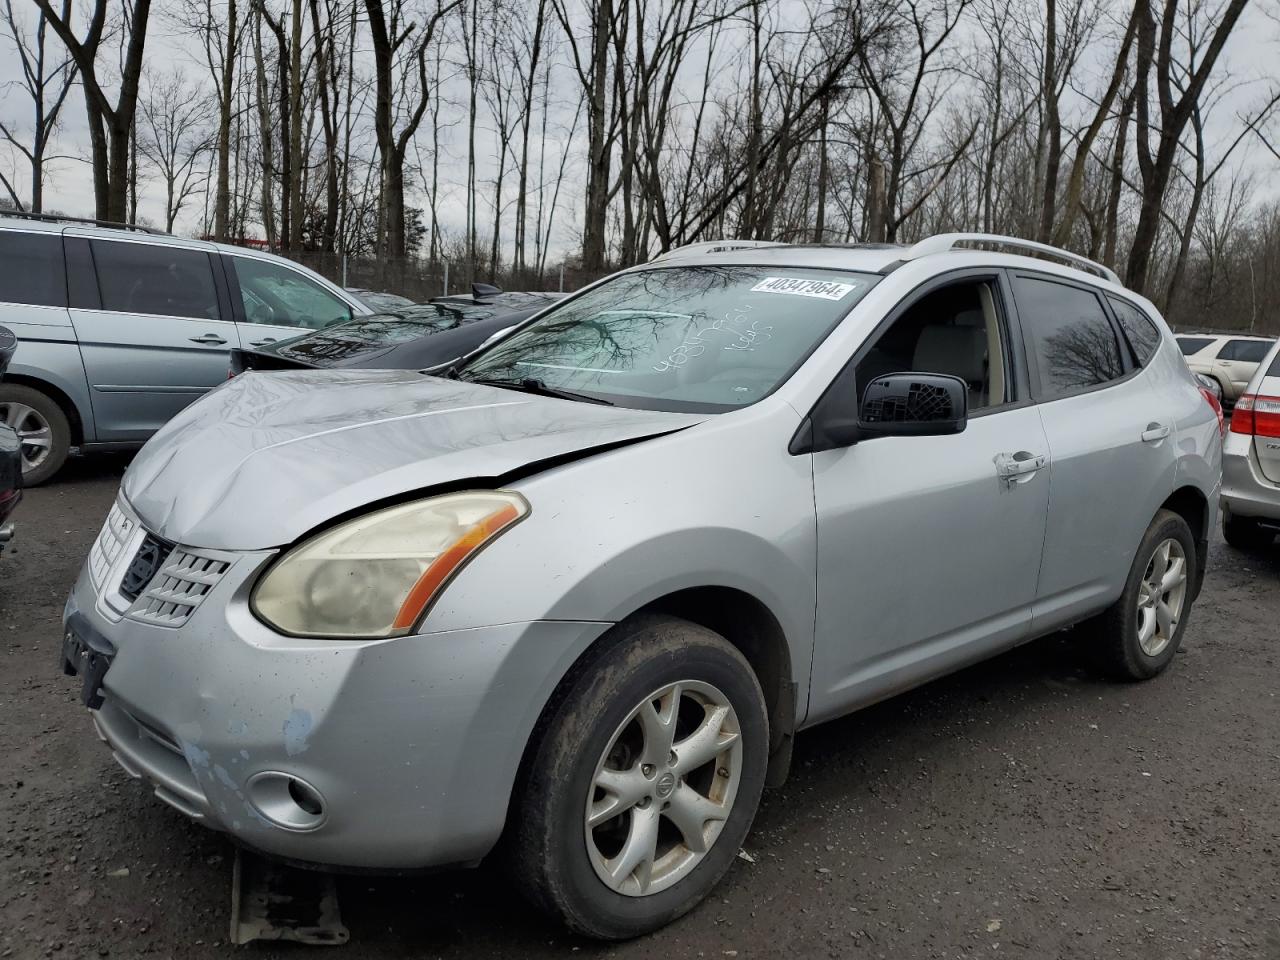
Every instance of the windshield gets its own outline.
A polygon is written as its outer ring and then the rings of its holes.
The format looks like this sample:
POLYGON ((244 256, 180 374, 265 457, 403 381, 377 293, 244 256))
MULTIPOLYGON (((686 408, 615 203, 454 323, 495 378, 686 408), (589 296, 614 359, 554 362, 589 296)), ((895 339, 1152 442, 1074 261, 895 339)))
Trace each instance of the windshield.
POLYGON ((602 399, 625 406, 681 412, 715 412, 739 408, 760 400, 784 381, 879 279, 879 275, 804 268, 706 265, 658 268, 616 276, 556 308, 467 362, 457 375, 464 380, 536 381, 548 388, 602 399))

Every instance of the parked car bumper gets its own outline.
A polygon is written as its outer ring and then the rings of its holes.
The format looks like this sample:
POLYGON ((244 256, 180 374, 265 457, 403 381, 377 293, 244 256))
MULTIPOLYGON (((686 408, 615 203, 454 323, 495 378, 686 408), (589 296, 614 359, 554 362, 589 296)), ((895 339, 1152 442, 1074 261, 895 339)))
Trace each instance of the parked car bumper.
POLYGON ((152 785, 155 795, 191 818, 270 855, 326 866, 396 870, 474 862, 486 854, 499 837, 525 744, 559 676, 608 624, 575 622, 514 623, 371 642, 308 641, 282 637, 255 620, 247 605, 248 590, 271 555, 258 552, 234 563, 183 626, 176 629, 113 616, 85 566, 65 607, 66 646, 73 661, 78 642, 107 658, 99 708, 92 712, 97 731, 127 773, 152 785), (322 813, 313 817, 304 808, 318 800, 322 813), (293 796, 288 785, 296 780, 305 785, 293 796))
POLYGON ((1223 481, 1221 499, 1223 507, 1235 515, 1280 523, 1280 486, 1266 479, 1262 473, 1254 451, 1254 437, 1229 432, 1224 446, 1223 465, 1223 481))

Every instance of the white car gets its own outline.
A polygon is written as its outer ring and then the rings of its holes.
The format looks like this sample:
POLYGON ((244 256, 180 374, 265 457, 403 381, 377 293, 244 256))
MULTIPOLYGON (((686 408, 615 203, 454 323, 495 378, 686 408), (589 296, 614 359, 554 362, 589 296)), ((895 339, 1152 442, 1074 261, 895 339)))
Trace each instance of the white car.
POLYGON ((1178 334, 1176 338, 1190 369, 1195 373, 1216 381, 1221 389, 1221 400, 1227 404, 1234 404, 1241 395, 1275 342, 1273 337, 1178 334))
POLYGON ((1280 343, 1273 347, 1237 402, 1224 448, 1222 506, 1224 536, 1231 545, 1244 549, 1268 546, 1280 530, 1280 343))

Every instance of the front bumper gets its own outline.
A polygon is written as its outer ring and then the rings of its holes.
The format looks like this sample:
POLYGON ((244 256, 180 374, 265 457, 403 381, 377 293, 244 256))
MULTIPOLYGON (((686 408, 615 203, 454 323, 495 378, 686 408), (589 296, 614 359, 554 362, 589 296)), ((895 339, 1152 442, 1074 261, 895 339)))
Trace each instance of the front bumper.
POLYGON ((1221 504, 1234 515, 1280 523, 1280 486, 1266 479, 1262 473, 1253 449, 1254 437, 1229 432, 1224 448, 1221 504))
POLYGON ((83 570, 65 607, 68 630, 91 635, 112 654, 101 685, 102 705, 92 713, 97 731, 126 772, 151 784, 157 797, 194 819, 268 854, 327 866, 394 870, 473 862, 487 854, 503 829, 509 799, 528 737, 557 682, 572 662, 609 625, 583 622, 519 623, 369 642, 305 641, 278 636, 255 619, 247 607, 247 592, 270 553, 237 559, 184 625, 175 629, 114 615, 83 570), (260 786, 280 774, 306 782, 323 799, 323 814, 300 827, 279 823, 280 782, 269 796, 260 786))

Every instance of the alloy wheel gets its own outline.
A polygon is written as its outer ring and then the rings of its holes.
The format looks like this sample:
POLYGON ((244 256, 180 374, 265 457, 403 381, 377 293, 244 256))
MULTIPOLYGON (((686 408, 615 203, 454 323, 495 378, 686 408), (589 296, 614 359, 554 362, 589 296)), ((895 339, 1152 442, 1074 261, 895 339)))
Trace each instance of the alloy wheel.
POLYGON ((4 423, 16 432, 20 440, 22 461, 24 474, 29 473, 41 465, 49 457, 52 447, 52 427, 43 415, 33 407, 14 401, 0 403, 0 423, 4 423))
POLYGON ((1163 541, 1154 552, 1139 586, 1137 627, 1139 644, 1143 652, 1150 657, 1159 656, 1174 638, 1185 602, 1187 587, 1188 567, 1186 554, 1180 540, 1171 538, 1163 541))
POLYGON ((634 708, 612 736, 598 764, 587 799, 584 820, 587 849, 596 874, 612 891, 627 896, 646 896, 670 887, 692 872, 712 848, 732 810, 742 775, 743 761, 742 738, 737 716, 727 697, 713 685, 691 680, 669 684, 653 692, 634 708))

